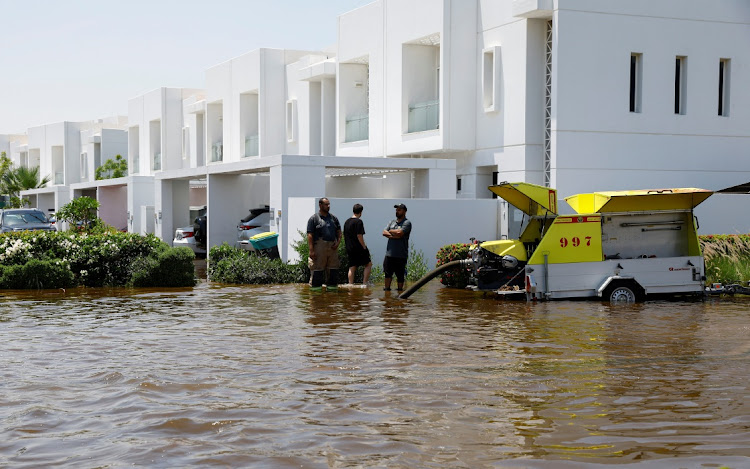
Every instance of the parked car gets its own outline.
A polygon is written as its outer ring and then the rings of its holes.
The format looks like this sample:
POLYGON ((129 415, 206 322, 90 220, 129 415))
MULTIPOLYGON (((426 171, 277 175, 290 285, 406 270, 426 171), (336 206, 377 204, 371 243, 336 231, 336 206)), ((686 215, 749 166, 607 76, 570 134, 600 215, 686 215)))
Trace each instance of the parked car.
POLYGON ((50 223, 46 216, 41 210, 35 209, 5 209, 0 211, 0 233, 4 233, 16 231, 23 231, 27 230, 34 231, 55 231, 55 227, 50 223))
POLYGON ((260 208, 251 209, 249 214, 245 217, 241 219, 239 224, 237 225, 238 233, 237 247, 244 250, 255 250, 253 246, 250 242, 250 238, 258 234, 270 231, 270 219, 271 215, 269 206, 259 207, 260 208))
POLYGON ((207 218, 206 207, 191 207, 191 215, 196 215, 194 221, 193 225, 183 227, 176 229, 173 244, 174 247, 189 247, 199 257, 204 257, 206 254, 206 236, 207 218))

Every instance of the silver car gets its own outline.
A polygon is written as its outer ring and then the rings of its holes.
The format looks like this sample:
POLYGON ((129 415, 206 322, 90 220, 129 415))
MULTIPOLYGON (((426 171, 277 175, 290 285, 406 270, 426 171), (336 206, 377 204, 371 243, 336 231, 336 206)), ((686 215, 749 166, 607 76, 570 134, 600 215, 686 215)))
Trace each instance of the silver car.
POLYGON ((0 211, 0 233, 4 233, 16 231, 56 231, 55 227, 49 221, 47 217, 41 210, 35 209, 5 209, 0 211))

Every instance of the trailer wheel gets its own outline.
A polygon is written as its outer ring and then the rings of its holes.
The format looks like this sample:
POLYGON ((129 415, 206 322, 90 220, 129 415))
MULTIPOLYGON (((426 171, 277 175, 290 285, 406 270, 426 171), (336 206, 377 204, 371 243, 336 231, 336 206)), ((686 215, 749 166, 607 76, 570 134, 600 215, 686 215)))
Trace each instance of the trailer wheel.
POLYGON ((635 303, 636 299, 635 293, 632 289, 627 286, 617 286, 612 289, 608 296, 611 304, 626 304, 635 303))

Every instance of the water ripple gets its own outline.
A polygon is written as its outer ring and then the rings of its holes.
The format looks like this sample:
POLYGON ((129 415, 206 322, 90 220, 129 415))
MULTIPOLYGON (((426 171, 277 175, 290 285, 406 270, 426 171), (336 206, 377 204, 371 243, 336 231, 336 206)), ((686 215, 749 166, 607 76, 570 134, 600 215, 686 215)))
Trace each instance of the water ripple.
POLYGON ((361 289, 314 295, 305 286, 231 287, 202 284, 198 288, 173 290, 79 289, 49 292, 3 292, 0 308, 0 466, 23 467, 219 466, 260 467, 594 467, 620 463, 643 467, 750 466, 750 421, 744 405, 750 393, 746 380, 750 367, 748 301, 737 300, 694 303, 658 302, 617 308, 595 302, 515 303, 429 286, 404 302, 380 291, 361 289))

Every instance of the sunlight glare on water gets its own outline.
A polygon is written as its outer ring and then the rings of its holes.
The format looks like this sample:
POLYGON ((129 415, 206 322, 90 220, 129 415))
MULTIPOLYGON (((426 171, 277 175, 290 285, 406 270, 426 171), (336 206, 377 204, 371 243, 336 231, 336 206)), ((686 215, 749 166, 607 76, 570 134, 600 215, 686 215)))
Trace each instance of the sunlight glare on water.
POLYGON ((0 467, 228 466, 285 467, 583 467, 626 463, 644 467, 750 467, 750 413, 746 408, 750 367, 750 303, 741 299, 699 302, 657 302, 615 307, 596 302, 525 303, 500 301, 468 292, 443 289, 435 281, 404 302, 381 290, 357 289, 317 294, 302 286, 239 287, 207 285, 177 291, 76 289, 65 292, 3 292, 0 308, 0 467))

